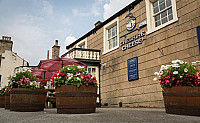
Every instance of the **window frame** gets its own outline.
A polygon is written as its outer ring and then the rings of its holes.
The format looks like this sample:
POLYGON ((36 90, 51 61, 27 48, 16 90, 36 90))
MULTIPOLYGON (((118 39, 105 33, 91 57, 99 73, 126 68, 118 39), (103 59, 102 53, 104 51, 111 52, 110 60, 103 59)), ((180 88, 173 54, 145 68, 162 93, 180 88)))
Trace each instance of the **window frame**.
POLYGON ((84 47, 85 50, 87 47, 87 38, 84 39, 76 44, 76 48, 82 48, 83 45, 85 45, 85 49, 84 47))
POLYGON ((104 39, 103 44, 104 42, 103 47, 103 54, 102 52, 103 55, 112 51, 119 48, 119 18, 118 17, 116 18, 104 26, 104 36, 103 41, 104 39), (115 37, 117 36, 117 42, 116 40, 117 44, 115 47, 114 47, 110 49, 109 48, 108 34, 108 30, 115 26, 116 25, 117 25, 117 29, 116 27, 117 31, 117 33, 115 37))
POLYGON ((177 21, 178 21, 177 12, 176 6, 176 2, 175 0, 171 0, 171 4, 172 8, 173 19, 167 22, 156 27, 155 24, 154 13, 153 8, 153 4, 155 1, 159 1, 157 0, 145 0, 146 4, 146 8, 147 24, 147 34, 150 34, 169 25, 177 21))

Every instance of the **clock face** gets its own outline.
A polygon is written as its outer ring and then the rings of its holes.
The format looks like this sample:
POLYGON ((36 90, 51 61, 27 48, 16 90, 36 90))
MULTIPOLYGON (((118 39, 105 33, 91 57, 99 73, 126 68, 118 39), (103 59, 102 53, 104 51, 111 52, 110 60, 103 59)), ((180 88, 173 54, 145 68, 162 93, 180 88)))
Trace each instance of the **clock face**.
POLYGON ((129 20, 127 22, 126 26, 128 31, 130 31, 135 28, 136 24, 136 22, 135 18, 129 18, 129 20))

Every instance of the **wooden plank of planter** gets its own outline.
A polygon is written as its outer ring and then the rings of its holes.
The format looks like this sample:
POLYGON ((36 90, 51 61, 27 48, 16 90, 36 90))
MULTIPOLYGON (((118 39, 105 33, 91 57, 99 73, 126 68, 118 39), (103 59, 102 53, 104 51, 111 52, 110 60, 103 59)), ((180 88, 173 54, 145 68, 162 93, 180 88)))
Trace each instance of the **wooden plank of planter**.
POLYGON ((200 116, 200 91, 199 87, 198 87, 180 86, 179 87, 165 88, 163 93, 164 101, 165 105, 166 113, 175 114, 191 115, 200 116))
POLYGON ((97 90, 97 87, 95 86, 85 86, 83 85, 78 88, 77 86, 71 85, 63 85, 59 87, 56 87, 56 101, 57 113, 65 114, 78 113, 94 113, 96 109, 97 90))

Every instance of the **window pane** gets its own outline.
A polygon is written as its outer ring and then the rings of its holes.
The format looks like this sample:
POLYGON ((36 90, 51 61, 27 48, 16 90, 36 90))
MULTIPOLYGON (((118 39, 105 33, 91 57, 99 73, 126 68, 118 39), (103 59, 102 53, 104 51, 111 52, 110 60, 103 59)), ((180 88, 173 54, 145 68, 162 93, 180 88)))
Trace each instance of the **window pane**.
POLYGON ((165 0, 159 0, 159 4, 163 3, 165 0))
POLYGON ((158 5, 158 1, 157 1, 153 3, 153 7, 159 6, 158 5))
POLYGON ((113 38, 113 47, 117 46, 116 45, 115 42, 115 38, 113 38))
POLYGON ((155 7, 154 10, 154 14, 158 12, 159 12, 159 8, 157 7, 155 7))
POLYGON ((115 42, 117 43, 115 43, 117 47, 118 43, 117 40, 117 35, 115 38, 115 42))
POLYGON ((172 12, 172 8, 168 9, 168 14, 169 16, 172 12))
POLYGON ((167 16, 167 11, 165 11, 161 13, 161 18, 163 18, 167 16))
POLYGON ((170 15, 169 16, 169 21, 173 19, 173 14, 172 14, 170 15))
POLYGON ((109 29, 108 32, 108 39, 112 38, 111 37, 111 29, 109 29))
POLYGON ((96 69, 94 68, 92 68, 92 73, 95 73, 96 71, 96 69))
POLYGON ((155 21, 161 20, 160 19, 160 14, 159 14, 155 16, 155 21))
POLYGON ((167 21, 168 23, 167 17, 166 17, 162 19, 162 24, 166 23, 167 21))
POLYGON ((91 73, 91 68, 88 68, 88 73, 91 73))
POLYGON ((156 27, 162 24, 161 23, 160 21, 159 21, 158 20, 155 24, 156 27))
POLYGON ((167 7, 171 6, 171 0, 166 0, 166 5, 167 7))
POLYGON ((164 9, 165 9, 165 3, 164 1, 161 5, 160 3, 160 11, 164 9))

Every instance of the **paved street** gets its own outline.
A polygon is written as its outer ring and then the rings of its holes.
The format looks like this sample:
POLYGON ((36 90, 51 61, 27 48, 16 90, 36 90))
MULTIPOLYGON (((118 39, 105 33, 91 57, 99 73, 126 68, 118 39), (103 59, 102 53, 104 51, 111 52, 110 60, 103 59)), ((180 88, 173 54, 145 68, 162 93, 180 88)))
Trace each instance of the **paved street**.
POLYGON ((165 109, 145 108, 97 108, 97 109, 96 113, 88 114, 58 114, 56 113, 56 109, 45 109, 45 111, 39 112, 12 112, 8 110, 1 108, 0 111, 0 123, 26 123, 30 122, 31 123, 57 123, 61 122, 62 123, 67 122, 65 123, 76 122, 88 122, 92 123, 97 122, 103 122, 120 123, 124 123, 122 122, 129 123, 200 123, 200 117, 191 116, 177 115, 166 114, 164 110, 165 109))

